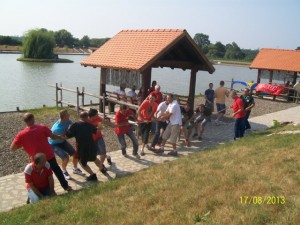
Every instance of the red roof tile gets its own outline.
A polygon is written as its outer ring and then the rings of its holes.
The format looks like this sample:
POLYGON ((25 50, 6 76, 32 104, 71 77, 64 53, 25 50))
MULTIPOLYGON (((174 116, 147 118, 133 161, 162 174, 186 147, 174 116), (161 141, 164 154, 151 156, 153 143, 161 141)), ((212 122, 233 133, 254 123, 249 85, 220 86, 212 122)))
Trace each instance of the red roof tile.
MULTIPOLYGON (((165 51, 174 45, 179 40, 184 37, 189 36, 185 30, 175 29, 155 29, 151 30, 123 30, 116 35, 88 57, 81 62, 81 65, 87 66, 118 69, 135 70, 143 70, 156 59, 165 51)), ((210 72, 214 70, 213 66, 209 65, 210 72)), ((201 54, 201 58, 205 58, 203 61, 207 62, 205 56, 201 54)))
POLYGON ((300 72, 300 50, 292 50, 278 49, 274 49, 262 48, 250 66, 251 69, 255 69, 276 70, 285 71, 296 72, 300 72))

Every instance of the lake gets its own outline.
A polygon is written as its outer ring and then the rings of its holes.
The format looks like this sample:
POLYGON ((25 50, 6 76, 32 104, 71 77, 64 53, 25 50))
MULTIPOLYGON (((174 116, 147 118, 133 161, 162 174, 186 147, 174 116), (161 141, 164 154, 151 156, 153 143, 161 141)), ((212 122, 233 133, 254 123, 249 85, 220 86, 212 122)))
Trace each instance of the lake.
MULTIPOLYGON (((48 84, 62 83, 66 87, 73 89, 84 87, 86 92, 97 94, 99 93, 100 72, 100 68, 84 67, 79 64, 87 55, 64 55, 59 58, 66 58, 74 61, 74 63, 32 63, 15 61, 22 55, 16 54, 0 54, 0 92, 1 96, 0 101, 0 112, 9 111, 14 111, 18 107, 22 109, 41 107, 42 105, 51 106, 55 106, 55 88, 48 87, 48 84)), ((251 70, 247 67, 219 65, 215 65, 216 71, 212 74, 201 71, 197 73, 196 94, 204 93, 210 82, 214 84, 214 88, 218 87, 220 80, 229 81, 224 84, 230 88, 230 80, 232 79, 243 81, 256 81, 257 70, 251 70)), ((189 82, 190 76, 190 70, 187 70, 163 68, 164 69, 152 69, 152 80, 156 80, 161 86, 163 92, 175 93, 183 95, 188 95, 189 82)), ((76 95, 64 92, 63 95, 65 100, 76 103, 76 95)), ((107 90, 113 91, 119 87, 108 86, 107 90)), ((235 90, 243 87, 235 86, 235 90)), ((93 102, 99 102, 94 98, 92 98, 93 102)), ((87 101, 91 100, 87 98, 87 101)))

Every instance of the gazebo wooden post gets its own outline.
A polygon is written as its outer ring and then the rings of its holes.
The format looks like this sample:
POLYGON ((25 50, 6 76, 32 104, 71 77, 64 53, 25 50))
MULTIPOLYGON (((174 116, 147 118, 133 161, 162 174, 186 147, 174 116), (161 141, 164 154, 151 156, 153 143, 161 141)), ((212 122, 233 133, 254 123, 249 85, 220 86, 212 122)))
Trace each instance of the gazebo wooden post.
POLYGON ((273 70, 270 70, 269 84, 271 84, 273 79, 273 70))
POLYGON ((294 72, 293 80, 292 84, 295 85, 297 81, 297 72, 294 72))
POLYGON ((191 69, 190 83, 189 90, 189 100, 191 108, 194 109, 194 104, 195 94, 196 80, 196 76, 197 70, 195 69, 191 69))
POLYGON ((258 83, 260 83, 261 79, 261 71, 262 70, 258 69, 257 82, 258 83))
MULTIPOLYGON (((105 97, 106 87, 106 77, 107 69, 105 68, 101 68, 100 79, 100 91, 99 95, 105 97)), ((103 106, 103 100, 99 99, 99 111, 102 113, 106 112, 105 111, 105 106, 103 106)))
POLYGON ((151 81, 151 67, 148 68, 141 72, 142 78, 142 87, 143 91, 142 100, 144 100, 147 96, 148 92, 147 94, 149 87, 150 89, 151 81))

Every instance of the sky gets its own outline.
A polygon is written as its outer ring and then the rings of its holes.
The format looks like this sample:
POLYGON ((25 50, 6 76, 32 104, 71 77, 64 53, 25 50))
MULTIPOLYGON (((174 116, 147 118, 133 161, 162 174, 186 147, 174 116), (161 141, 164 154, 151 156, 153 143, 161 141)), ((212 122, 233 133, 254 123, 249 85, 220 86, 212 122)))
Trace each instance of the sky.
POLYGON ((272 48, 295 49, 300 46, 300 0, 294 0, 172 0, 92 0, 42 0, 11 1, 0 0, 1 5, 0 22, 0 35, 21 36, 28 30, 38 28, 44 28, 55 31, 66 29, 75 37, 80 39, 85 35, 94 38, 112 37, 123 29, 186 29, 192 38, 197 33, 207 34, 211 43, 219 41, 225 45, 233 42, 237 43, 240 48, 249 49, 272 48))

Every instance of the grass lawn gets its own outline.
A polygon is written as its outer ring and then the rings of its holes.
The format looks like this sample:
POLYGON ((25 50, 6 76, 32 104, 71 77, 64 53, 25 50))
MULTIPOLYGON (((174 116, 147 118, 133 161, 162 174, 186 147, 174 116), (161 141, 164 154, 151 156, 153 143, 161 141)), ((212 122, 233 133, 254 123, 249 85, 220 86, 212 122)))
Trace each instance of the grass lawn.
POLYGON ((268 136, 270 134, 285 130, 300 130, 300 127, 286 126, 255 133, 240 140, 215 147, 208 150, 192 154, 174 161, 154 166, 134 174, 103 183, 96 184, 82 190, 48 199, 0 214, 1 224, 119 224, 134 224, 138 225, 145 224, 250 224, 299 224, 300 218, 300 156, 299 149, 300 141, 299 134, 293 134, 285 135, 279 134, 268 136))

